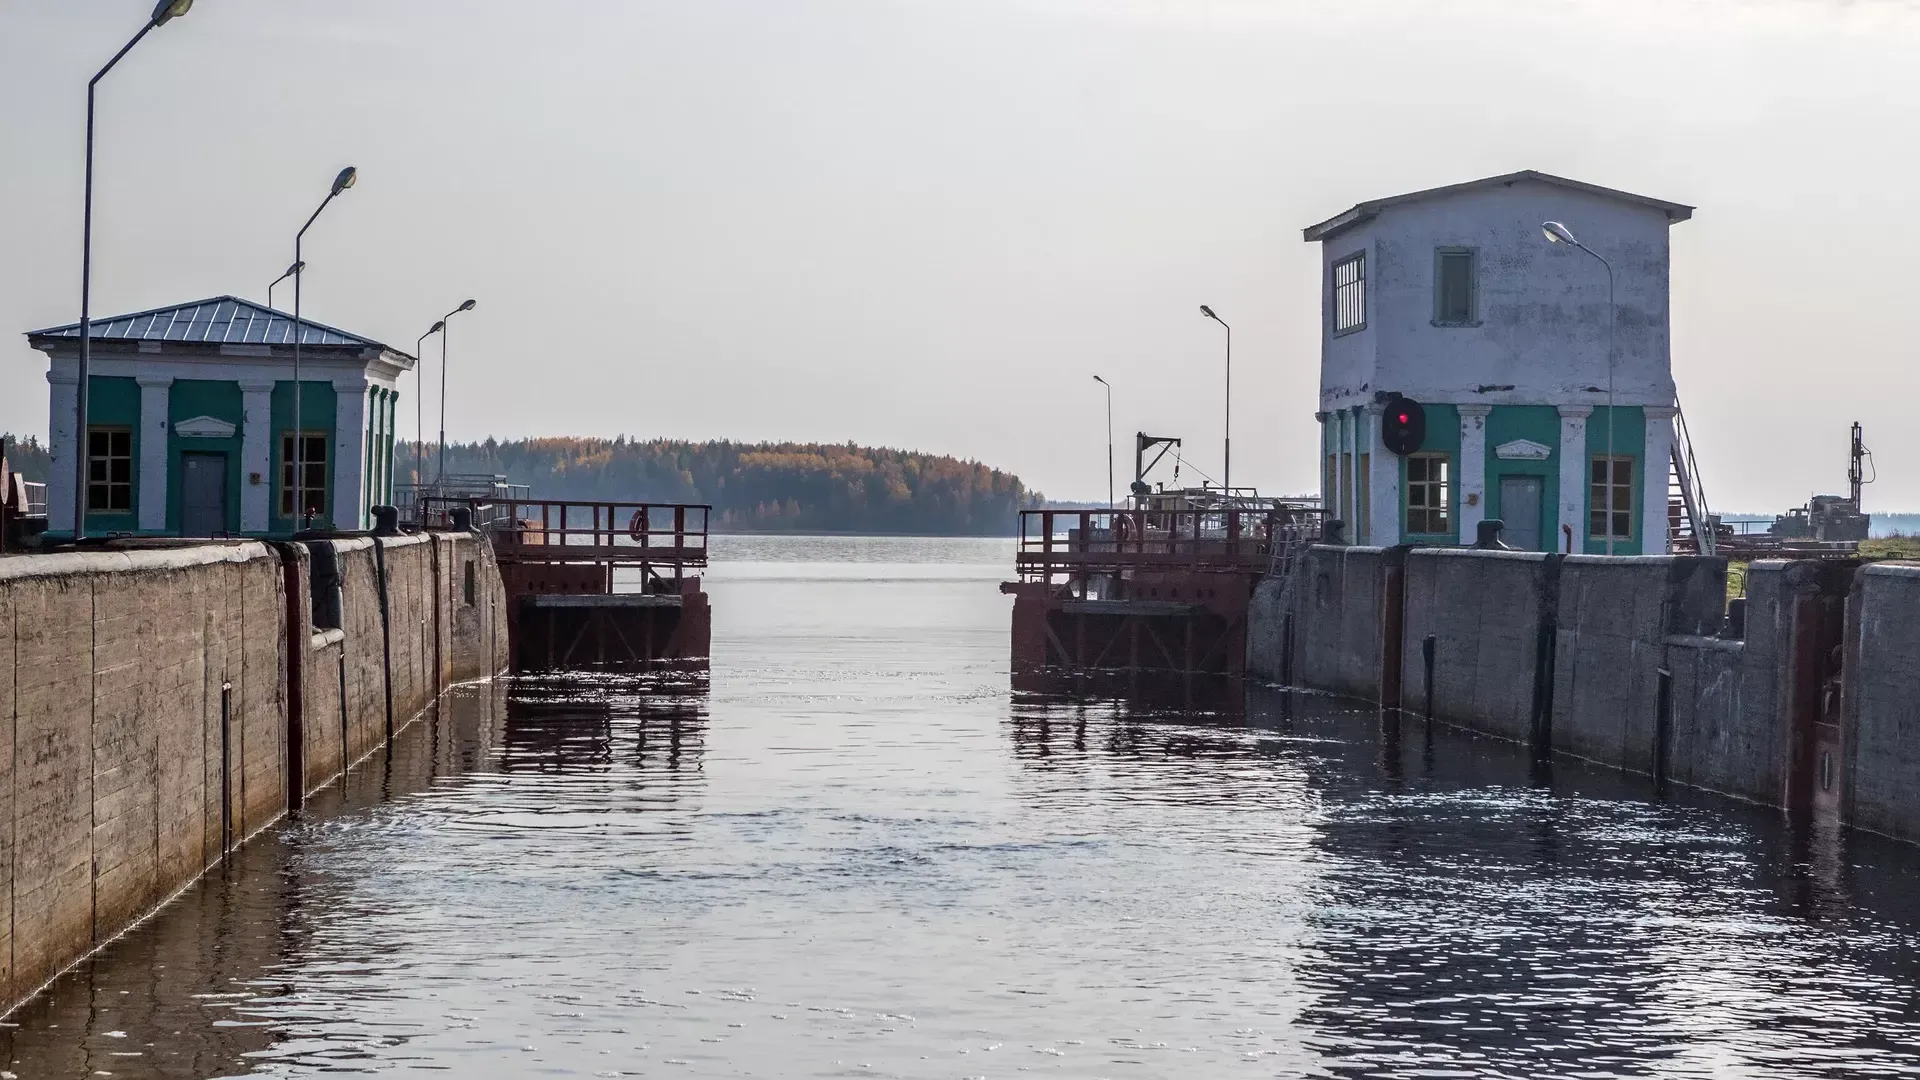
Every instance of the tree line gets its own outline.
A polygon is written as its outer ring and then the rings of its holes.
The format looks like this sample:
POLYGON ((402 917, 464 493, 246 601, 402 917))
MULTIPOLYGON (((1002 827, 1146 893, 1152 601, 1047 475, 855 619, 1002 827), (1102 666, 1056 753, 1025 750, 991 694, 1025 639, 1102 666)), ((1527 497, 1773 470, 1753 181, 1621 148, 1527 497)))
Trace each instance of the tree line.
MULTIPOLYGON (((903 450, 840 444, 612 439, 553 437, 449 444, 446 459, 447 473, 503 476, 511 483, 529 485, 535 498, 712 504, 712 527, 720 531, 848 532, 935 535, 1005 535, 1015 531, 1018 510, 1041 504, 1039 494, 1028 491, 1018 477, 970 460, 903 450)), ((410 443, 396 449, 396 469, 405 473, 413 459, 410 443)), ((429 445, 427 472, 432 475, 436 450, 429 445)))

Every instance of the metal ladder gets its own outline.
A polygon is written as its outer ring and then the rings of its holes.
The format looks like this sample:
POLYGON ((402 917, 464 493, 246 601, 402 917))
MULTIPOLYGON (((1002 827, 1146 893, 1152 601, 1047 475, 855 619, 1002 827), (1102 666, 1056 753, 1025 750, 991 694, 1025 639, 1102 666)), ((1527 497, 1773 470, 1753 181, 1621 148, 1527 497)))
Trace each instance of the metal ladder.
POLYGON ((1684 415, 1676 400, 1669 481, 1669 550, 1692 550, 1703 555, 1715 555, 1717 545, 1717 535, 1684 415))

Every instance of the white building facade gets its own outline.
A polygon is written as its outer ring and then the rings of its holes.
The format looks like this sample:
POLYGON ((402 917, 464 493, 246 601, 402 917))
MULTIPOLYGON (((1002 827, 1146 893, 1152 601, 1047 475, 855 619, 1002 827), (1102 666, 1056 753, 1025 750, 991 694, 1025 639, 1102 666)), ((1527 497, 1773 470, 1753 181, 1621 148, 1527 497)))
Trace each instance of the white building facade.
MULTIPOLYGON (((286 537, 303 528, 353 530, 370 527, 372 506, 392 503, 398 408, 397 378, 414 367, 415 358, 365 338, 303 319, 297 424, 293 377, 293 317, 229 296, 93 321, 88 417, 87 533, 95 535, 286 537), (296 463, 305 470, 304 482, 296 481, 296 463)), ((29 332, 29 344, 49 356, 51 473, 48 486, 50 535, 71 535, 77 452, 78 325, 29 332)))
POLYGON ((1664 553, 1668 547, 1670 459, 1677 399, 1670 364, 1668 229, 1691 216, 1693 208, 1530 171, 1366 202, 1303 232, 1323 249, 1323 311, 1320 409, 1324 503, 1354 543, 1472 544, 1482 520, 1500 518, 1506 544, 1528 550, 1625 554, 1664 553), (1382 443, 1383 413, 1396 393, 1422 405, 1428 430, 1419 452, 1401 458, 1382 443), (1592 253, 1546 239, 1542 225, 1560 221, 1592 253))

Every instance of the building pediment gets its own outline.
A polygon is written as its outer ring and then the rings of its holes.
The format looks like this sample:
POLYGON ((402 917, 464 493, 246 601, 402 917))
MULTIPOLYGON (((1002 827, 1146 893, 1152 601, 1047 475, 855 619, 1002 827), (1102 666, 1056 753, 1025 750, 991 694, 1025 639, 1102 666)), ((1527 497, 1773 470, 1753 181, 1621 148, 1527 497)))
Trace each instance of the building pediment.
POLYGON ((1495 449, 1495 457, 1502 460, 1546 460, 1553 454, 1550 446, 1526 439, 1517 439, 1497 445, 1495 449))
POLYGON ((232 438, 237 430, 237 424, 204 415, 179 422, 173 425, 174 433, 184 438, 232 438))

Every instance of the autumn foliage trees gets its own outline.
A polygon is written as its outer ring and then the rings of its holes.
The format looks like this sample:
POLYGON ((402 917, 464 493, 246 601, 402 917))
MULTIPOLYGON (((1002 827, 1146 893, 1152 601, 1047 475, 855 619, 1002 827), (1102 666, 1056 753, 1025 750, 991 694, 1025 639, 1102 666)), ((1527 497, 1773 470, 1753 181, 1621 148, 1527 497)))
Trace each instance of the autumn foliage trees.
MULTIPOLYGON (((511 483, 530 484, 535 498, 711 503, 715 530, 852 532, 936 535, 995 535, 1013 532, 1018 510, 1038 503, 1017 477, 972 461, 908 451, 847 445, 568 438, 452 443, 447 452, 448 473, 504 475, 511 483)), ((411 462, 412 450, 396 450, 396 465, 411 462)))

